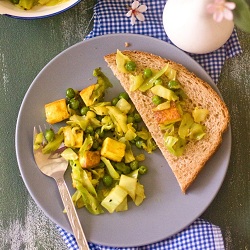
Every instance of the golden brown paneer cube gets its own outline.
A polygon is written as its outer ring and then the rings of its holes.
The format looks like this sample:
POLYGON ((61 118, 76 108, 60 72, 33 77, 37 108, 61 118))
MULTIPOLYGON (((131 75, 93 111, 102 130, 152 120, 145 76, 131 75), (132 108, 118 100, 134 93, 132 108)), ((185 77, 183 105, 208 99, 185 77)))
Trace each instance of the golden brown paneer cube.
POLYGON ((70 116, 67 109, 66 101, 65 99, 62 99, 46 104, 45 107, 46 121, 51 124, 57 123, 62 121, 66 119, 70 116))
POLYGON ((85 88, 79 93, 86 106, 89 106, 93 104, 93 100, 90 98, 95 88, 95 84, 91 85, 86 88, 85 88))
POLYGON ((91 168, 97 166, 100 162, 100 151, 85 151, 84 154, 80 155, 79 156, 79 160, 80 164, 82 167, 83 168, 91 168))
POLYGON ((103 141, 103 144, 101 150, 101 155, 109 159, 114 161, 119 162, 121 161, 125 154, 125 150, 126 146, 124 143, 117 141, 108 137, 103 141))
POLYGON ((171 102, 171 107, 167 109, 159 110, 154 110, 154 117, 156 120, 158 124, 167 124, 182 120, 181 119, 181 115, 178 109, 173 102, 172 104, 171 102))

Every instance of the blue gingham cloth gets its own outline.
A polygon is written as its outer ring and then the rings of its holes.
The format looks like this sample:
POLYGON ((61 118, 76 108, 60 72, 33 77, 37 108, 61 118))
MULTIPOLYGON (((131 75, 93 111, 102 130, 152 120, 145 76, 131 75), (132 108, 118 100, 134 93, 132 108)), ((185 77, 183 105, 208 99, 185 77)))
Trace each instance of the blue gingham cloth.
MULTIPOLYGON (((116 247, 117 248, 112 247, 102 246, 95 244, 89 242, 89 248, 92 250, 224 250, 224 244, 222 235, 219 227, 205 221, 205 220, 199 218, 185 229, 179 233, 165 240, 148 245, 139 247, 122 248, 116 247)), ((73 236, 69 233, 62 229, 63 228, 58 227, 59 231, 66 243, 70 250, 78 250, 77 244, 73 236)))
MULTIPOLYGON (((162 15, 166 0, 141 0, 139 3, 147 5, 147 11, 143 13, 145 17, 145 21, 142 22, 137 20, 135 25, 131 25, 131 19, 125 16, 133 1, 134 0, 98 0, 94 8, 94 24, 93 29, 86 38, 87 39, 105 34, 120 33, 129 33, 142 34, 160 39, 169 43, 172 43, 164 31, 162 23, 162 15)), ((198 218, 190 225, 187 228, 175 235, 162 241, 145 246, 126 248, 116 248, 97 245, 89 242, 89 246, 91 250, 176 250, 224 250, 224 244, 222 234, 219 227, 205 221, 205 220, 198 218)), ((241 49, 235 29, 228 41, 219 49, 213 52, 205 54, 188 54, 204 68, 214 81, 216 83, 217 83, 224 63, 226 59, 233 57, 241 53, 241 49)), ((73 235, 58 227, 58 229, 64 240, 70 250, 78 250, 77 244, 73 235)))

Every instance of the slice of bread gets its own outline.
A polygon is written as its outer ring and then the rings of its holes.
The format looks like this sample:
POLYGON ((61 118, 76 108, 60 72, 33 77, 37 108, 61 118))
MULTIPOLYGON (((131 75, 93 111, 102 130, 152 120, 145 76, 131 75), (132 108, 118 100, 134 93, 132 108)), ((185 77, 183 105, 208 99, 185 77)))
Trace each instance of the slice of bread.
POLYGON ((152 135, 154 139, 173 172, 183 193, 185 193, 188 188, 195 179, 208 160, 214 153, 222 141, 222 135, 227 128, 229 123, 229 114, 226 106, 220 97, 209 84, 205 82, 189 71, 181 65, 174 62, 149 53, 138 51, 122 51, 123 54, 127 56, 136 63, 136 72, 141 72, 146 68, 160 70, 168 63, 171 68, 177 70, 177 78, 188 98, 185 106, 186 110, 191 112, 196 106, 209 110, 209 115, 205 121, 206 131, 206 136, 202 139, 198 141, 191 141, 187 144, 183 155, 177 157, 170 153, 164 146, 163 133, 154 118, 154 113, 152 109, 155 107, 152 102, 152 93, 137 90, 133 92, 129 91, 130 82, 128 73, 122 73, 118 71, 116 64, 116 53, 106 55, 104 58, 107 63, 125 90, 129 95, 135 106, 152 135))

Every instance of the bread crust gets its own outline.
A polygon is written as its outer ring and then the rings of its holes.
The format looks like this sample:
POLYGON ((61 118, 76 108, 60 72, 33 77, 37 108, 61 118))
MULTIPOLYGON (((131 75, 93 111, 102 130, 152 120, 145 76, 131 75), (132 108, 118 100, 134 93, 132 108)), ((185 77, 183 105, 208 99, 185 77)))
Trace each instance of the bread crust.
POLYGON ((130 97, 136 108, 152 135, 154 139, 173 172, 183 193, 186 193, 187 189, 193 182, 206 163, 215 152, 221 143, 223 134, 227 129, 229 122, 229 113, 227 107, 220 97, 212 87, 194 74, 189 71, 183 66, 172 61, 150 53, 139 51, 122 51, 123 54, 128 56, 132 61, 136 62, 136 70, 139 72, 146 68, 161 70, 168 62, 170 67, 178 71, 177 78, 188 97, 185 107, 187 111, 192 111, 196 106, 204 108, 209 110, 209 115, 205 122, 206 130, 206 135, 201 141, 192 141, 188 143, 182 156, 177 157, 168 152, 164 145, 163 133, 154 118, 153 109, 154 106, 151 100, 151 93, 149 92, 143 93, 138 90, 131 92, 129 89, 129 74, 118 72, 116 65, 116 52, 105 56, 104 58, 110 68, 130 97))

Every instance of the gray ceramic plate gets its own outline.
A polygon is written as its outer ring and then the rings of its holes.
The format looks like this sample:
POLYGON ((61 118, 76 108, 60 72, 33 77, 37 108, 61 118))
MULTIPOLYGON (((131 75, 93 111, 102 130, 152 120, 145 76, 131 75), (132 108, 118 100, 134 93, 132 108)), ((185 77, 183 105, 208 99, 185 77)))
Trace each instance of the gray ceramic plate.
MULTIPOLYGON (((122 89, 103 59, 104 55, 114 52, 118 49, 124 50, 126 41, 131 45, 126 49, 147 51, 170 59, 182 64, 208 82, 218 91, 214 83, 204 70, 192 59, 175 47, 157 39, 139 35, 125 34, 117 34, 98 37, 76 44, 58 55, 38 74, 25 95, 18 117, 16 133, 16 153, 22 177, 31 195, 48 217, 60 226, 71 233, 71 229, 66 216, 62 212, 63 206, 54 180, 43 175, 36 167, 32 153, 32 139, 33 125, 45 124, 44 104, 64 97, 66 88, 71 87, 81 89, 96 81, 91 72, 97 67, 101 67, 103 71, 110 79, 114 86, 107 95, 107 99, 116 96, 122 89)), ((88 240, 94 243, 110 246, 118 246, 123 247, 144 245, 165 239, 185 228, 204 212, 216 195, 223 181, 229 162, 231 147, 231 133, 230 128, 224 136, 222 145, 209 162, 185 195, 182 194, 176 180, 167 163, 159 151, 151 155, 147 155, 146 164, 149 168, 149 173, 140 179, 144 185, 147 198, 139 208, 131 203, 128 211, 123 213, 105 214, 97 216, 91 215, 83 209, 77 211, 88 240)), ((71 187, 70 174, 68 170, 65 178, 70 189, 71 187)))

